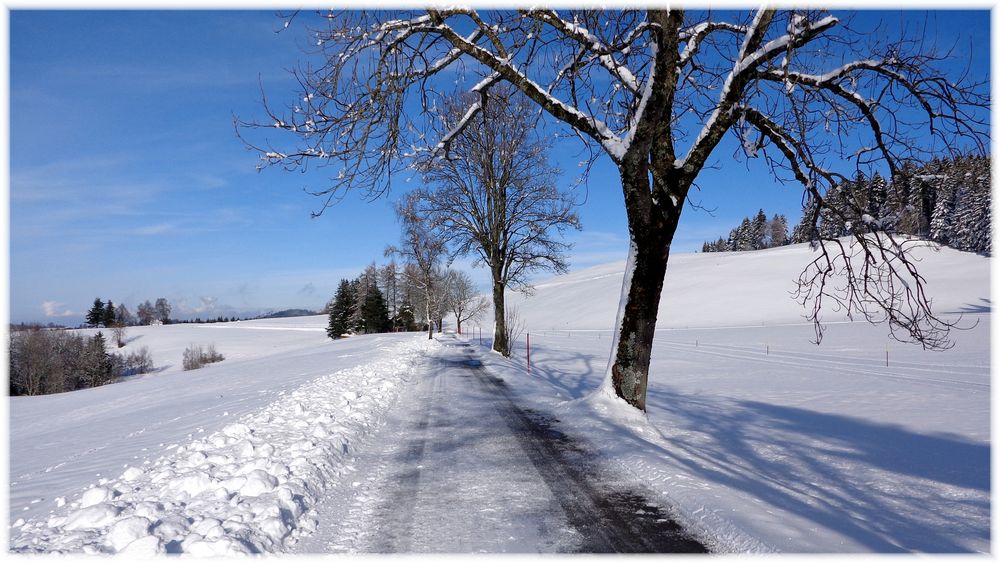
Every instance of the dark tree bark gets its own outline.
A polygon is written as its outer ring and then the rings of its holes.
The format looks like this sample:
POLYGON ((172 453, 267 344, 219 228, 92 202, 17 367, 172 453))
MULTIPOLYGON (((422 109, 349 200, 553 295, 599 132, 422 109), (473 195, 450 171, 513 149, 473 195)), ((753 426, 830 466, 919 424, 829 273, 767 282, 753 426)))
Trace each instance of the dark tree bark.
MULTIPOLYGON (((495 281, 492 285, 492 299, 494 310, 494 340, 492 349, 506 356, 510 354, 510 343, 507 338, 508 331, 506 324, 506 309, 504 292, 506 287, 500 282, 495 281)), ((495 274, 494 280, 498 279, 495 274)))

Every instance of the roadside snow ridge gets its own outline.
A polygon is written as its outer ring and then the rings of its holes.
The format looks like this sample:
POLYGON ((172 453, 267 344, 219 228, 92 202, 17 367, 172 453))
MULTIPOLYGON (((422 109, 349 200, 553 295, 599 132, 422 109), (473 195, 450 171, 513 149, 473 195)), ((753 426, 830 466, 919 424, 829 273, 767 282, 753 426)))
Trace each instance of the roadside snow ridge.
POLYGON ((182 553, 207 556, 279 552, 303 533, 314 530, 317 524, 310 511, 331 482, 347 471, 352 442, 366 435, 394 402, 404 381, 408 381, 423 354, 438 342, 417 338, 382 350, 373 362, 325 376, 289 392, 267 407, 200 440, 170 448, 170 453, 148 465, 127 467, 117 479, 102 479, 44 520, 17 522, 11 532, 10 550, 15 552, 120 553, 143 556, 165 553, 182 553))

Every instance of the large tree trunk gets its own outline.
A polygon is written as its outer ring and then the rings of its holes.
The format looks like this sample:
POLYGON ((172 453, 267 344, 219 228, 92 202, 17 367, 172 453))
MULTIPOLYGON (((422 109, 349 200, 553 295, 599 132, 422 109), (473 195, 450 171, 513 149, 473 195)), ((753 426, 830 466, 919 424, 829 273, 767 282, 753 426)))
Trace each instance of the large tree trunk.
POLYGON ((509 356, 509 344, 507 340, 507 332, 505 312, 505 308, 504 285, 498 281, 496 276, 494 276, 493 287, 493 300, 495 323, 493 345, 492 349, 504 356, 509 356))
MULTIPOLYGON (((645 411, 649 367, 659 304, 672 240, 679 220, 679 206, 666 213, 654 202, 647 200, 648 204, 631 209, 629 213, 630 250, 624 277, 612 350, 603 386, 636 408, 645 411)), ((648 192, 648 182, 643 185, 645 178, 630 183, 627 175, 623 173, 623 188, 635 190, 632 194, 648 192)), ((641 170, 644 177, 647 171, 641 170)))
POLYGON ((432 292, 430 288, 430 284, 428 283, 425 290, 425 317, 427 321, 428 331, 428 339, 433 339, 434 323, 431 317, 431 298, 432 292))

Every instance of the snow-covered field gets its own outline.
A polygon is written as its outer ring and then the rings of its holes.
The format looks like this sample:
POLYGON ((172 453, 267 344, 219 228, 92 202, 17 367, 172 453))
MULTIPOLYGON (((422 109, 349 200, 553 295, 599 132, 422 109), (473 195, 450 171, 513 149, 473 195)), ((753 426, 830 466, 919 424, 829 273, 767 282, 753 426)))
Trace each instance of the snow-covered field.
MULTIPOLYGON (((821 347, 811 344, 812 330, 787 292, 810 251, 802 245, 751 253, 674 255, 668 274, 651 369, 648 416, 628 409, 615 400, 595 394, 605 370, 621 280, 621 263, 588 269, 540 283, 531 299, 515 298, 531 336, 531 372, 525 371, 523 346, 510 361, 483 351, 479 357, 529 404, 556 414, 568 431, 596 446, 615 469, 644 486, 719 551, 843 552, 848 551, 990 551, 990 324, 989 259, 952 250, 926 251, 922 267, 939 312, 965 312, 970 330, 954 332, 955 349, 933 353, 887 340, 885 327, 835 321, 821 347)), ((374 446, 366 441, 397 402, 412 399, 405 389, 429 366, 420 360, 434 343, 419 335, 366 336, 332 342, 324 334, 325 317, 131 329, 129 347, 147 346, 161 371, 115 385, 59 395, 10 399, 10 546, 17 551, 180 552, 196 553, 281 552, 315 527, 313 507, 334 484, 351 477, 353 453, 374 446), (227 360, 193 372, 180 371, 181 352, 191 343, 214 344, 227 360)))
POLYGON ((102 551, 221 553, 275 550, 309 524, 303 509, 316 501, 326 482, 346 471, 343 461, 355 441, 366 435, 395 400, 401 382, 406 381, 427 339, 412 335, 377 335, 334 342, 326 338, 323 316, 207 325, 173 325, 130 329, 130 347, 147 346, 161 371, 111 386, 41 397, 19 397, 10 399, 11 463, 10 516, 12 549, 32 551, 102 551), (182 349, 192 343, 214 343, 227 360, 195 371, 180 371, 182 349))

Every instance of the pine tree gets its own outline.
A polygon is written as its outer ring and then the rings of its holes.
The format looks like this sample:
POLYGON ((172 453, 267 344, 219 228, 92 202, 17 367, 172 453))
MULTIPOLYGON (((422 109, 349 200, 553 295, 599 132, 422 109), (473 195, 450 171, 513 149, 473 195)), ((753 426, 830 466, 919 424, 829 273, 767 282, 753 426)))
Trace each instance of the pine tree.
POLYGON ((350 321, 351 314, 355 308, 355 292, 350 281, 342 279, 339 285, 332 304, 330 308, 329 319, 327 334, 331 339, 338 339, 351 330, 350 321))
POLYGON ((984 157, 966 157, 956 162, 953 171, 961 186, 955 207, 952 221, 951 240, 948 244, 956 249, 989 255, 991 251, 991 193, 989 159, 984 157))
POLYGON ((116 315, 115 308, 111 300, 108 300, 104 308, 101 321, 104 326, 110 328, 115 324, 116 319, 116 315))
POLYGON ((889 192, 889 188, 885 179, 877 171, 872 178, 868 185, 869 194, 867 214, 875 221, 871 228, 881 230, 883 218, 887 215, 887 209, 889 192))
POLYGON ((749 250, 759 250, 765 248, 765 240, 767 232, 767 218, 762 208, 758 212, 750 223, 750 227, 748 235, 749 250))
POLYGON ((364 328, 365 333, 374 333, 389 332, 391 325, 387 307, 381 291, 375 286, 371 286, 367 292, 364 303, 362 305, 363 316, 365 325, 364 328))
POLYGON ((929 239, 945 245, 951 245, 953 225, 956 209, 961 192, 950 176, 935 184, 935 203, 929 225, 929 239))
POLYGON ((113 364, 110 356, 106 351, 105 340, 102 333, 98 332, 93 338, 89 339, 83 353, 80 382, 82 387, 94 387, 113 382, 113 364))
MULTIPOLYGON (((824 238, 829 239, 837 238, 848 234, 848 229, 844 217, 825 206, 819 212, 819 223, 817 229, 818 235, 824 238)), ((828 191, 825 198, 828 203, 838 210, 843 210, 847 208, 845 201, 848 197, 847 192, 850 188, 848 184, 844 183, 836 185, 828 191)))
POLYGON ((99 297, 94 300, 93 306, 86 315, 86 323, 91 326, 96 327, 101 324, 104 318, 104 303, 99 297))
POLYGON ((393 320, 394 326, 405 331, 412 331, 417 330, 416 320, 413 312, 414 307, 410 301, 404 300, 401 304, 398 312, 393 320))

